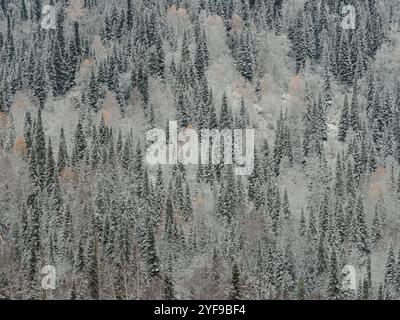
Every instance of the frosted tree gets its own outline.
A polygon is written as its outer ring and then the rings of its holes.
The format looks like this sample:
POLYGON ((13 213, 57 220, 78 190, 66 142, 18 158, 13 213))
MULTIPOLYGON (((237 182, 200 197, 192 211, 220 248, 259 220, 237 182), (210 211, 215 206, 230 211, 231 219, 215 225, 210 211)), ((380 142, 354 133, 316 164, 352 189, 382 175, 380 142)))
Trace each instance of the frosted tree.
POLYGON ((240 300, 242 297, 242 290, 241 285, 240 272, 237 264, 235 262, 232 269, 231 288, 229 294, 229 299, 232 300, 240 300))
POLYGON ((331 299, 338 299, 340 294, 340 286, 338 274, 336 254, 334 250, 332 250, 330 258, 329 267, 329 272, 327 290, 328 297, 331 299))
POLYGON ((78 166, 83 164, 83 160, 84 160, 87 148, 87 144, 85 135, 83 129, 83 119, 81 116, 77 124, 76 128, 75 133, 74 145, 72 155, 71 162, 73 166, 78 166))
POLYGON ((284 219, 286 219, 290 218, 291 215, 289 201, 288 196, 287 189, 285 189, 283 194, 282 207, 282 215, 284 219))
POLYGON ((96 112, 97 112, 98 108, 98 104, 97 104, 99 96, 98 93, 99 93, 99 89, 97 83, 97 82, 94 71, 92 70, 90 77, 90 80, 88 86, 88 90, 87 94, 88 104, 91 109, 96 112))
POLYGON ((369 253, 369 237, 366 225, 364 208, 363 199, 359 196, 358 196, 354 210, 354 217, 353 228, 354 240, 357 247, 361 254, 365 254, 369 253))
POLYGON ((374 212, 374 216, 372 222, 370 234, 371 234, 371 245, 373 246, 382 238, 383 234, 383 228, 382 226, 380 209, 378 205, 376 205, 375 208, 374 212))
POLYGON ((34 95, 38 98, 39 102, 41 108, 43 108, 46 100, 47 94, 46 85, 43 66, 39 61, 36 65, 35 71, 35 75, 33 79, 34 93, 34 95))
POLYGON ((250 33, 248 29, 245 29, 240 36, 240 44, 238 58, 238 67, 241 74, 245 79, 251 82, 253 79, 253 59, 252 55, 251 44, 250 33))
POLYGON ((344 103, 340 118, 338 136, 338 140, 342 142, 346 141, 347 132, 350 127, 350 110, 349 105, 348 98, 347 94, 345 94, 344 101, 344 103))
POLYGON ((341 35, 340 43, 338 51, 338 75, 340 82, 347 85, 351 85, 353 80, 353 73, 351 57, 350 46, 348 36, 348 31, 343 28, 341 35))

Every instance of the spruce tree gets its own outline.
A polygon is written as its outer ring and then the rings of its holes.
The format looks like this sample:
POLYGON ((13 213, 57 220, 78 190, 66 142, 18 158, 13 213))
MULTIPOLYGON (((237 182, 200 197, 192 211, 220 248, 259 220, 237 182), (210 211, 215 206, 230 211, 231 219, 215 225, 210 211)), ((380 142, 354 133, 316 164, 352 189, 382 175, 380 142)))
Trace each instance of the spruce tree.
POLYGON ((347 132, 350 127, 350 112, 347 94, 345 94, 344 101, 344 103, 342 111, 340 118, 338 134, 338 139, 341 143, 346 141, 347 132))
POLYGON ((159 260, 156 249, 155 244, 154 232, 153 227, 149 219, 146 223, 146 234, 144 246, 143 251, 144 260, 146 264, 147 270, 147 277, 150 279, 156 278, 159 276, 160 272, 159 260))
POLYGON ((49 73, 54 97, 55 96, 60 96, 65 94, 66 92, 69 75, 67 68, 68 65, 65 60, 65 56, 64 50, 61 45, 58 38, 52 39, 52 41, 50 56, 50 71, 49 73))
POLYGON ((68 166, 69 161, 67 147, 64 131, 64 127, 61 127, 59 142, 58 156, 57 165, 57 173, 60 174, 62 173, 64 169, 68 166))
POLYGON ((73 166, 79 166, 84 164, 83 161, 85 157, 87 146, 86 138, 83 129, 83 119, 81 116, 78 121, 77 126, 75 132, 74 145, 72 154, 72 158, 71 162, 73 166))
POLYGON ((339 50, 338 55, 338 74, 340 82, 349 86, 352 84, 353 78, 353 72, 352 65, 350 47, 349 49, 350 43, 349 45, 348 31, 344 29, 342 31, 339 50))
POLYGON ((371 238, 371 245, 373 246, 382 238, 383 234, 383 230, 380 214, 379 206, 377 204, 375 207, 373 220, 372 221, 371 232, 370 230, 371 238))
POLYGON ((242 290, 241 285, 240 272, 237 263, 235 262, 232 269, 231 288, 229 294, 229 299, 232 300, 240 300, 242 297, 242 290))
POLYGON ((361 254, 365 254, 369 253, 369 237, 366 225, 365 216, 364 206, 362 197, 358 196, 354 210, 354 217, 353 228, 354 240, 358 250, 361 254))
POLYGON ((289 204, 288 193, 287 194, 287 189, 285 189, 283 194, 282 211, 282 215, 284 219, 289 219, 291 215, 289 204))
POLYGON ((177 231, 174 219, 174 212, 171 198, 169 197, 168 196, 166 204, 165 219, 165 224, 164 229, 165 239, 168 240, 172 240, 176 239, 177 233, 177 231))
POLYGON ((87 251, 87 257, 88 263, 86 272, 88 281, 87 285, 88 289, 89 298, 93 300, 98 300, 100 297, 100 285, 98 255, 98 244, 95 238, 93 236, 89 243, 87 251))
POLYGON ((98 110, 98 97, 99 99, 98 93, 99 91, 95 75, 93 70, 92 70, 88 87, 88 92, 87 94, 88 102, 90 109, 97 113, 98 110))
POLYGON ((240 38, 240 42, 238 58, 238 67, 241 74, 247 81, 252 82, 253 78, 253 61, 251 45, 250 32, 247 28, 241 34, 240 38))
POLYGON ((43 189, 45 184, 45 169, 46 151, 45 136, 43 128, 41 112, 39 108, 39 110, 36 122, 34 137, 34 145, 33 145, 35 157, 36 171, 37 176, 40 187, 43 189))
POLYGON ((47 95, 45 78, 44 74, 44 70, 42 64, 38 62, 35 69, 35 74, 33 82, 34 95, 38 98, 39 102, 41 108, 43 108, 46 100, 47 95))
MULTIPOLYGON (((171 261, 169 261, 168 269, 164 276, 164 299, 167 300, 175 300, 176 296, 175 298, 176 292, 175 294, 174 280, 172 274, 172 268, 171 261)), ((171 259, 170 257, 169 260, 171 259)))
POLYGON ((331 299, 338 299, 339 297, 340 292, 339 283, 338 272, 337 267, 338 269, 337 263, 336 254, 334 250, 332 250, 330 259, 329 268, 328 285, 327 289, 328 297, 331 299))

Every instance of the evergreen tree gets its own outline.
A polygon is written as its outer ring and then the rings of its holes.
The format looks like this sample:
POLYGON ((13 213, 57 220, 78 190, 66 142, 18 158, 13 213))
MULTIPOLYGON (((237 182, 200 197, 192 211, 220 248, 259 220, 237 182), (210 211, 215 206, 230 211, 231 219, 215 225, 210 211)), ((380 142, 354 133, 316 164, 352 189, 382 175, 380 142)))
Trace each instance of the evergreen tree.
POLYGON ((307 55, 307 42, 305 28, 303 12, 301 10, 297 17, 297 19, 293 27, 294 33, 293 38, 295 62, 296 62, 296 73, 298 73, 305 67, 307 55))
POLYGON ((336 254, 334 250, 332 250, 330 259, 329 268, 329 274, 327 291, 329 299, 338 299, 340 294, 339 281, 337 267, 337 263, 336 254))
POLYGON ((88 285, 87 283, 89 297, 94 300, 98 300, 100 297, 100 286, 98 258, 98 245, 97 241, 93 238, 89 243, 88 251, 87 255, 88 263, 86 273, 87 273, 88 285))
POLYGON ((46 151, 45 136, 43 128, 41 112, 39 108, 39 110, 36 122, 34 137, 34 146, 33 144, 36 169, 39 186, 43 189, 45 184, 45 169, 46 151))
POLYGON ((176 106, 177 111, 178 123, 180 128, 187 128, 191 122, 191 118, 189 110, 189 105, 188 100, 184 94, 180 93, 177 100, 177 108, 176 106))
POLYGON ((388 252, 384 276, 384 292, 385 298, 386 300, 390 300, 394 298, 395 294, 394 282, 395 278, 395 267, 396 263, 395 259, 393 246, 391 245, 388 252))
POLYGON ((145 242, 143 244, 143 254, 147 269, 147 275, 150 279, 158 277, 160 273, 159 260, 156 250, 155 243, 154 232, 151 222, 147 221, 145 242))
POLYGON ((238 59, 238 67, 241 74, 244 78, 250 82, 252 82, 253 78, 253 62, 251 44, 250 34, 249 30, 245 29, 246 30, 241 33, 240 39, 240 43, 238 59))
POLYGON ((289 202, 288 198, 287 189, 285 189, 284 192, 283 196, 282 209, 282 217, 283 215, 284 219, 288 219, 291 215, 290 209, 289 206, 289 202))
POLYGON ((95 75, 93 70, 92 70, 89 83, 87 96, 88 100, 89 107, 95 112, 99 111, 98 110, 98 104, 97 104, 99 96, 98 95, 99 90, 98 87, 95 75))
POLYGON ((380 214, 379 206, 377 204, 375 207, 373 220, 372 221, 371 232, 370 230, 371 238, 371 245, 373 246, 382 238, 383 234, 383 230, 380 214))
POLYGON ((351 85, 353 80, 353 73, 351 57, 350 47, 348 35, 348 31, 343 28, 341 35, 340 43, 337 62, 338 66, 338 75, 340 82, 347 85, 351 85))
POLYGON ((304 214, 304 211, 302 207, 301 211, 300 226, 300 236, 303 237, 306 233, 306 222, 304 214))
POLYGON ((350 108, 350 116, 349 121, 350 119, 350 126, 356 134, 360 129, 359 109, 358 100, 358 87, 356 82, 354 85, 352 102, 350 108))
POLYGON ((85 157, 87 146, 86 138, 83 129, 83 123, 82 125, 83 118, 81 117, 78 121, 77 126, 75 132, 75 137, 73 150, 72 154, 72 158, 71 162, 73 166, 76 166, 83 165, 83 161, 85 157))
POLYGON ((65 60, 64 51, 59 39, 55 37, 52 41, 50 56, 50 71, 49 73, 54 97, 55 96, 60 96, 65 94, 66 92, 69 75, 67 68, 67 64, 65 60))
POLYGON ((35 73, 34 80, 33 78, 33 83, 34 95, 38 98, 39 102, 41 108, 43 108, 46 100, 47 95, 45 78, 44 73, 43 67, 40 62, 36 64, 35 73))
POLYGON ((140 65, 138 72, 137 78, 138 88, 141 94, 142 94, 143 101, 146 105, 148 102, 149 97, 148 88, 148 79, 146 71, 145 73, 142 67, 140 65))
POLYGON ((342 142, 346 141, 347 132, 350 127, 350 112, 347 94, 346 94, 344 98, 344 103, 342 111, 340 118, 338 134, 338 140, 342 142))
POLYGON ((27 292, 27 299, 34 299, 38 298, 38 292, 37 283, 40 263, 41 259, 40 236, 40 220, 41 210, 37 194, 33 193, 28 196, 27 202, 28 216, 29 222, 28 224, 27 243, 29 243, 28 247, 26 247, 26 261, 24 261, 25 269, 25 276, 27 292))
POLYGON ((242 290, 241 285, 240 272, 237 263, 234 263, 232 270, 231 287, 231 289, 229 295, 229 299, 232 300, 240 300, 242 297, 242 290))
POLYGON ((169 240, 173 240, 176 239, 177 235, 177 231, 174 219, 174 214, 172 202, 170 197, 167 198, 165 217, 165 225, 164 229, 165 239, 169 240))
POLYGON ((222 184, 218 194, 217 205, 217 214, 222 217, 226 217, 230 221, 236 210, 236 188, 235 179, 233 174, 233 170, 231 166, 228 166, 224 171, 223 176, 221 180, 222 184))
POLYGON ((175 300, 175 293, 174 282, 172 274, 172 269, 171 262, 169 262, 168 270, 165 275, 164 278, 164 299, 167 300, 175 300))
POLYGON ((193 209, 190 191, 189 185, 190 184, 186 183, 185 197, 183 209, 183 217, 185 221, 187 221, 192 217, 193 213, 193 209))
POLYGON ((365 214, 362 196, 358 196, 354 210, 354 217, 355 221, 353 223, 353 228, 354 240, 356 245, 358 249, 361 254, 365 254, 369 253, 369 244, 368 242, 369 238, 366 225, 365 214))
POLYGON ((78 21, 75 21, 74 24, 74 47, 76 51, 76 53, 79 57, 82 53, 80 32, 79 29, 79 25, 78 21))
POLYGON ((67 146, 65 138, 64 129, 65 128, 61 127, 59 143, 58 156, 57 169, 57 173, 60 174, 62 173, 64 169, 68 166, 69 160, 68 155, 67 146))

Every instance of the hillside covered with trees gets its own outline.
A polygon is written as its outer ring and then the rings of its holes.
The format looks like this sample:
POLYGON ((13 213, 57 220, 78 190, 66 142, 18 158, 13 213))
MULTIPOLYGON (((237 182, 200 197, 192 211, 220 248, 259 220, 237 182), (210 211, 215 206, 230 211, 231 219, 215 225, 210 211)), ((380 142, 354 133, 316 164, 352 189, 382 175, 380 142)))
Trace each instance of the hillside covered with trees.
POLYGON ((0 0, 0 298, 17 299, 400 299, 400 2, 396 0, 25 0, 0 0), (179 128, 208 129, 255 129, 255 166, 250 176, 234 175, 233 165, 149 165, 146 161, 146 131, 157 127, 168 132, 168 121, 177 121, 179 128), (55 290, 41 288, 43 266, 55 266, 56 282, 55 290), (351 265, 356 271, 355 291, 343 285, 343 267, 351 265), (345 28, 343 7, 350 5, 355 9, 355 28, 345 28))

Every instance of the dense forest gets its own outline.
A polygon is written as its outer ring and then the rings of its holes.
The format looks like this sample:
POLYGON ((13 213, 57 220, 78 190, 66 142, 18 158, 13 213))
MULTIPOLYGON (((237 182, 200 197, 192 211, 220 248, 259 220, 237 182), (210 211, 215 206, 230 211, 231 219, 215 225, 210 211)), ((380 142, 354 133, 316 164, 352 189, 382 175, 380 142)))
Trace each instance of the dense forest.
POLYGON ((400 299, 400 2, 393 0, 0 0, 0 299, 328 299, 400 299), (146 162, 146 132, 157 127, 168 132, 169 121, 177 121, 179 129, 255 129, 254 171, 246 177, 234 174, 234 164, 150 165, 146 162), (42 287, 44 265, 56 269, 55 289, 42 287), (355 269, 355 284, 346 287, 346 265, 355 269), (354 18, 354 25, 347 28, 343 21, 354 18))

